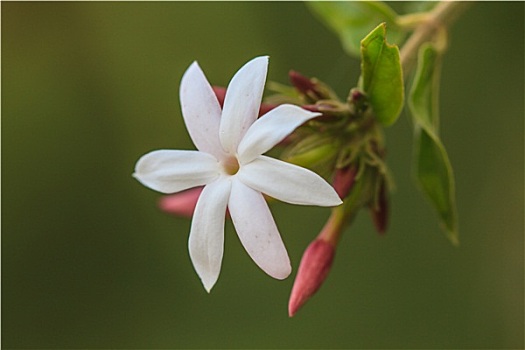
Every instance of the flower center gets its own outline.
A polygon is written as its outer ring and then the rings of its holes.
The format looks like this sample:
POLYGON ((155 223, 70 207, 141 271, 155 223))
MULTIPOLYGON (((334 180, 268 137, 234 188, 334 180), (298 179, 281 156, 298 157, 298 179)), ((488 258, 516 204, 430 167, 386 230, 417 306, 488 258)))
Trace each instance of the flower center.
POLYGON ((228 175, 235 175, 238 171, 240 167, 236 157, 228 157, 222 164, 225 171, 228 175))

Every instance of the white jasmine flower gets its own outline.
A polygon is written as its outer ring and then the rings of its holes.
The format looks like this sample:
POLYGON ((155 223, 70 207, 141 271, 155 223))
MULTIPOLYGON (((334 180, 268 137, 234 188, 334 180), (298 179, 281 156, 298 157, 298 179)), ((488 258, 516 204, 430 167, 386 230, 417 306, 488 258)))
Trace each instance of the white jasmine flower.
POLYGON ((312 171, 262 155, 299 126, 319 114, 310 112, 293 105, 280 105, 257 120, 267 72, 268 57, 257 57, 246 64, 236 73, 228 86, 222 111, 218 101, 204 74, 196 62, 189 67, 182 78, 180 89, 180 97, 182 112, 188 131, 198 151, 178 150, 155 150, 141 157, 136 165, 134 176, 145 186, 163 193, 174 193, 194 187, 205 185, 196 205, 189 238, 189 249, 191 260, 205 288, 209 292, 218 279, 223 255, 225 213, 228 208, 237 233, 247 252, 261 269, 276 279, 284 279, 290 274, 291 268, 288 255, 270 211, 262 193, 288 203, 307 205, 334 206, 342 203, 335 191, 326 181, 312 171))

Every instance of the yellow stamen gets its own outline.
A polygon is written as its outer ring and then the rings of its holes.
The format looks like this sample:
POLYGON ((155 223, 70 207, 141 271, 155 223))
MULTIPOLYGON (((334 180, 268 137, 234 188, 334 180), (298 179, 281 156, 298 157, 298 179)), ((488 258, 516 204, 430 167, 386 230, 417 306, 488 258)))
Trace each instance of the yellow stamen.
POLYGON ((237 173, 240 167, 236 157, 228 157, 223 163, 223 167, 226 173, 230 175, 233 175, 237 173))

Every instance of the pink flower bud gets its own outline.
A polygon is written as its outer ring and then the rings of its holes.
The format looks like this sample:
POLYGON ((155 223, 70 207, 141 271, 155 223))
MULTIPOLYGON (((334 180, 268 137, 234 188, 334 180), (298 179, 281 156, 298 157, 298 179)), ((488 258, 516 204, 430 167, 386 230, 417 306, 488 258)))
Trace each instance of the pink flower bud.
POLYGON ((295 88, 301 93, 307 95, 312 92, 315 93, 316 86, 315 85, 309 78, 295 71, 291 70, 289 73, 289 77, 290 81, 295 88))
POLYGON ((162 211, 179 216, 192 218, 192 217, 199 197, 202 191, 203 187, 197 187, 185 191, 170 195, 162 197, 159 202, 159 206, 162 211))
POLYGON ((315 239, 308 247, 303 255, 292 290, 288 308, 290 317, 294 316, 297 311, 316 293, 327 276, 332 264, 335 253, 335 249, 333 245, 322 239, 315 239))
POLYGON ((336 169, 333 182, 333 186, 340 198, 344 199, 350 191, 354 183, 357 172, 357 167, 352 164, 342 168, 336 169))

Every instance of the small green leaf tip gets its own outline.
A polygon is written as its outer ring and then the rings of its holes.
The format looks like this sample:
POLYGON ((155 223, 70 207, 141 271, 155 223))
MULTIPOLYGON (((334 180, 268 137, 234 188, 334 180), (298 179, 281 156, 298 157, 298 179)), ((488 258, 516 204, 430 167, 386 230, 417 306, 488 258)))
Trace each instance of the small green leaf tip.
POLYGON ((404 86, 402 69, 400 61, 399 48, 395 45, 391 45, 386 42, 386 24, 382 23, 366 36, 361 42, 361 73, 360 86, 367 94, 373 109, 373 113, 378 121, 385 126, 391 125, 396 121, 402 110, 404 101, 404 86))

